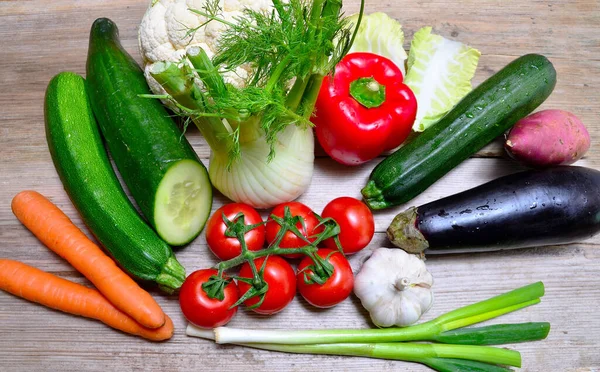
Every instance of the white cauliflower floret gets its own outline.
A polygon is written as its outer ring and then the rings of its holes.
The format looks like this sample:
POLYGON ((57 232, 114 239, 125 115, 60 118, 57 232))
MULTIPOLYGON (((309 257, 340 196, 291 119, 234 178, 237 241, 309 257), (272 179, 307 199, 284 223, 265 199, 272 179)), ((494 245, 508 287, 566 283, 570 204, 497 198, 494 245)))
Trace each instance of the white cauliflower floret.
MULTIPOLYGON (((153 0, 145 14, 140 25, 139 34, 139 48, 143 59, 145 76, 152 91, 156 94, 166 94, 162 87, 150 74, 150 69, 153 63, 163 61, 180 62, 190 47, 198 46, 204 49, 209 57, 213 56, 218 49, 217 41, 220 35, 227 26, 217 21, 213 21, 193 32, 189 32, 207 21, 206 17, 193 13, 189 9, 203 10, 206 0, 153 0)), ((271 9, 273 3, 269 0, 220 0, 221 17, 230 22, 234 22, 235 18, 243 15, 242 9, 249 8, 258 11, 266 11, 271 9)), ((248 70, 241 67, 223 74, 226 82, 239 87, 243 85, 248 75, 248 70)), ((170 102, 165 102, 170 107, 175 108, 170 102)))

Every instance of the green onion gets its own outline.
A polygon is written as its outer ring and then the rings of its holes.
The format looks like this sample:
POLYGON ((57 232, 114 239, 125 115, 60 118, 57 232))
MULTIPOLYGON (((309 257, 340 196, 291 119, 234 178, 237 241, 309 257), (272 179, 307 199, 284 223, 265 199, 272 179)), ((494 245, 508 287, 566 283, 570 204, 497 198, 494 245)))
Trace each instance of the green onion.
POLYGON ((303 331, 281 330, 244 330, 226 327, 219 327, 215 329, 215 339, 217 343, 263 343, 296 344, 349 343, 355 342, 367 343, 418 341, 435 341, 437 337, 444 332, 464 327, 500 316, 540 302, 540 298, 544 293, 543 283, 538 282, 501 295, 449 312, 433 320, 417 325, 404 328, 370 329, 310 330, 303 331))
POLYGON ((292 353, 336 355, 368 357, 372 358, 413 362, 421 363, 425 360, 440 358, 446 358, 470 360, 484 363, 505 365, 517 367, 521 367, 521 357, 519 352, 512 350, 482 346, 431 344, 404 343, 341 343, 335 344, 293 345, 269 344, 240 344, 245 346, 267 350, 292 353))
POLYGON ((189 324, 186 333, 191 336, 214 340, 218 343, 230 343, 250 347, 281 352, 357 356, 422 363, 436 370, 450 372, 467 371, 493 372, 510 371, 503 366, 521 367, 521 355, 516 351, 479 345, 492 345, 530 341, 543 339, 549 334, 550 324, 545 322, 514 324, 505 324, 458 329, 496 317, 540 302, 540 298, 544 293, 543 283, 538 282, 492 298, 446 313, 431 321, 405 328, 347 330, 311 330, 303 331, 238 329, 226 327, 219 327, 212 330, 201 329, 189 324), (411 343, 405 341, 431 341, 439 343, 411 343))
POLYGON ((430 358, 432 359, 423 360, 421 363, 426 365, 435 370, 442 372, 510 372, 512 369, 500 366, 479 362, 461 359, 439 358, 430 358))
POLYGON ((550 323, 544 322, 530 322, 532 323, 508 324, 502 324, 479 327, 466 328, 443 332, 431 338, 430 341, 432 341, 449 344, 476 345, 498 345, 532 341, 545 339, 550 331, 550 323))
MULTIPOLYGON (((466 369, 451 369, 461 366, 479 367, 481 371, 504 371, 507 369, 499 369, 492 365, 504 365, 520 367, 521 363, 520 353, 512 350, 483 346, 434 344, 408 343, 341 343, 319 344, 296 344, 292 345, 269 343, 234 343, 238 345, 266 350, 293 353, 338 355, 347 356, 354 356, 422 363, 438 370, 454 371, 466 369), (468 363, 469 361, 478 363, 468 363)), ((186 331, 187 335, 197 337, 205 338, 214 340, 214 335, 212 331, 195 327, 190 324, 186 331)))

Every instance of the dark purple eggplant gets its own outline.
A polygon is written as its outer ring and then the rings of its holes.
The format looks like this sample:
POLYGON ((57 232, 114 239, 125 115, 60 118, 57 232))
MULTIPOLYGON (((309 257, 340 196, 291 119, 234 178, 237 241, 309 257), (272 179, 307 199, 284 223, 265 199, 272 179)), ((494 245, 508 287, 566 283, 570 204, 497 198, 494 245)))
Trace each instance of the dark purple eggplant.
POLYGON ((600 232, 600 171, 584 167, 565 166, 539 170, 529 170, 502 177, 469 190, 417 207, 411 208, 395 217, 387 231, 388 236, 393 244, 411 253, 447 253, 497 250, 566 244, 585 240, 600 232))

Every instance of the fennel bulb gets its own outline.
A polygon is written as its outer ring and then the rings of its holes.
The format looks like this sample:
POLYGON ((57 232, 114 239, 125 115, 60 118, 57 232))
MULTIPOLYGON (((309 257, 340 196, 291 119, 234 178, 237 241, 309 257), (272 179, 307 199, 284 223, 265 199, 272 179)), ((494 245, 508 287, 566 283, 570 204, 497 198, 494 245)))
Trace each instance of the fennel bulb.
POLYGON ((296 199, 307 189, 311 181, 314 165, 314 149, 313 130, 309 128, 292 125, 279 134, 275 147, 276 154, 271 161, 267 163, 270 148, 264 136, 258 135, 251 141, 240 143, 240 158, 228 168, 228 156, 223 156, 223 153, 212 152, 209 167, 209 174, 214 187, 221 191, 229 199, 248 204, 258 208, 268 208, 278 204, 296 199))

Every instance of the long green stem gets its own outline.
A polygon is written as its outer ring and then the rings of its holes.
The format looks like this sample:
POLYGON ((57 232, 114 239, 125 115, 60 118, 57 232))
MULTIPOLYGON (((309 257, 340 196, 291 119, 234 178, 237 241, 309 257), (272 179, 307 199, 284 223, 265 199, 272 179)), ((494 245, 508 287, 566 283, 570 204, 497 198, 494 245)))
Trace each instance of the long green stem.
POLYGON ((423 340, 428 340, 432 334, 437 333, 437 328, 432 325, 425 326, 421 325, 404 328, 372 329, 339 329, 317 330, 306 330, 302 331, 247 329, 239 329, 227 327, 219 327, 215 329, 216 343, 238 343, 242 342, 259 343, 295 344, 338 343, 349 343, 356 342, 360 343, 381 342, 397 342, 423 340))
POLYGON ((238 343, 242 342, 265 343, 294 344, 353 343, 420 341, 434 340, 436 336, 442 332, 470 325, 508 313, 539 302, 539 296, 544 294, 543 284, 538 282, 490 299, 452 311, 428 322, 405 328, 369 329, 310 330, 302 331, 260 330, 242 330, 225 327, 215 328, 216 343, 238 343))
POLYGON ((262 349, 292 353, 339 355, 368 357, 380 359, 408 361, 413 362, 419 362, 424 359, 431 358, 452 358, 478 361, 486 363, 506 365, 520 367, 521 363, 520 353, 512 350, 482 346, 425 344, 403 343, 367 343, 363 344, 326 344, 304 345, 258 344, 243 344, 243 346, 255 347, 262 349))
MULTIPOLYGON (((234 27, 237 25, 234 23, 232 23, 220 17, 218 17, 213 14, 207 13, 207 12, 192 8, 188 8, 188 11, 205 17, 209 19, 214 20, 223 24, 229 27, 234 27)), ((255 27, 251 25, 250 25, 249 27, 255 27)))
POLYGON ((312 25, 316 25, 321 17, 322 15, 323 7, 326 2, 326 0, 314 0, 312 3, 311 12, 309 18, 309 23, 312 25))
POLYGON ((308 119, 312 116, 318 96, 320 90, 324 79, 324 75, 320 74, 313 74, 309 79, 299 107, 301 107, 303 111, 299 114, 308 119))
POLYGON ((318 250, 318 248, 312 245, 308 245, 300 248, 280 248, 276 246, 272 246, 266 249, 255 251, 248 251, 244 254, 229 260, 218 263, 215 267, 219 270, 223 271, 240 265, 245 262, 254 260, 261 257, 276 255, 297 254, 303 254, 308 255, 318 250))
POLYGON ((316 35, 318 31, 319 21, 321 18, 324 4, 326 3, 326 0, 313 0, 311 6, 310 13, 307 21, 308 27, 307 40, 314 40, 316 35))
MULTIPOLYGON (((400 360, 418 362, 433 358, 446 358, 479 361, 479 362, 520 367, 521 363, 520 353, 510 350, 484 346, 433 344, 403 343, 358 343, 310 344, 288 345, 272 343, 235 342, 235 344, 261 349, 294 353, 324 354, 335 355, 362 356, 383 359, 400 360)), ((199 337, 214 340, 218 337, 218 327, 214 332, 196 327, 190 324, 186 331, 187 336, 199 337)))
POLYGON ((534 305, 540 303, 540 299, 533 299, 535 300, 528 301, 480 314, 475 315, 468 317, 447 322, 442 322, 441 327, 442 331, 447 331, 468 326, 474 324, 482 322, 487 320, 492 319, 505 314, 516 311, 526 307, 534 305))
POLYGON ((218 69, 214 66, 203 48, 199 47, 193 47, 187 50, 187 55, 188 59, 194 67, 200 78, 206 86, 210 95, 218 97, 222 96, 226 93, 226 89, 224 79, 219 73, 218 69))
POLYGON ((421 361, 422 364, 424 364, 433 369, 440 372, 512 372, 513 370, 509 368, 480 362, 461 359, 445 358, 428 358, 421 361))
POLYGON ((360 25, 361 24, 364 12, 365 1, 361 0, 359 13, 358 14, 358 18, 352 35, 349 43, 347 47, 346 53, 351 48, 353 44, 359 29, 360 25))
POLYGON ((226 153, 232 145, 229 130, 220 119, 212 116, 202 117, 201 115, 205 110, 205 97, 201 90, 185 72, 183 68, 178 67, 176 64, 168 62, 159 62, 152 65, 151 74, 172 98, 180 105, 193 112, 198 112, 198 115, 191 114, 192 119, 208 143, 215 153, 226 153))
POLYGON ((264 89, 268 92, 272 92, 276 85, 280 82, 281 76, 291 61, 291 55, 288 55, 278 64, 269 79, 264 89))
POLYGON ((546 322, 531 322, 529 323, 507 324, 499 324, 480 327, 472 327, 443 332, 434 336, 431 340, 436 342, 450 344, 475 345, 497 345, 540 340, 546 338, 550 330, 550 323, 546 322))
POLYGON ((286 105, 289 109, 293 111, 297 110, 298 106, 299 106, 303 96, 305 90, 309 81, 309 77, 303 78, 298 77, 295 81, 292 87, 288 93, 286 97, 286 105))
MULTIPOLYGON (((467 318, 472 318, 472 322, 468 324, 458 322, 456 328, 476 323, 490 318, 480 320, 471 317, 476 317, 486 313, 493 312, 505 308, 521 304, 533 305, 534 300, 538 299, 544 295, 544 286, 542 282, 537 282, 491 298, 474 304, 463 307, 447 313, 430 322, 438 324, 446 324, 467 318)), ((453 328, 447 328, 444 330, 449 330, 453 328)))

